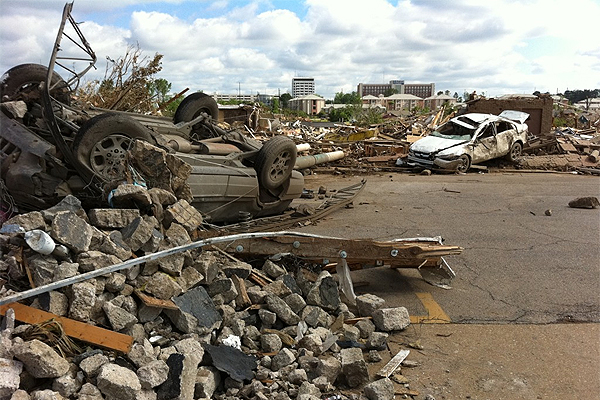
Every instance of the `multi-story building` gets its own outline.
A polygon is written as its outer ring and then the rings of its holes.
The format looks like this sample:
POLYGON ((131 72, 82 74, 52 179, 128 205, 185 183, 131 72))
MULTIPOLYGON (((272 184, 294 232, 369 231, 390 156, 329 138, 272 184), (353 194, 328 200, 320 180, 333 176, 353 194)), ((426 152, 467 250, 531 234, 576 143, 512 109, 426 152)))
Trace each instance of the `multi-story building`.
POLYGON ((290 99, 289 103, 290 109, 302 111, 309 115, 317 115, 325 105, 325 99, 322 98, 316 95, 307 95, 290 99))
POLYGON ((411 94, 418 97, 424 98, 429 97, 435 94, 435 83, 425 84, 406 84, 404 80, 393 80, 386 84, 368 84, 358 83, 357 93, 361 98, 367 95, 371 95, 376 97, 380 95, 387 95, 390 90, 395 89, 397 94, 411 94))
POLYGON ((304 96, 311 95, 315 93, 315 85, 314 78, 306 77, 294 77, 292 80, 292 97, 294 98, 304 96))

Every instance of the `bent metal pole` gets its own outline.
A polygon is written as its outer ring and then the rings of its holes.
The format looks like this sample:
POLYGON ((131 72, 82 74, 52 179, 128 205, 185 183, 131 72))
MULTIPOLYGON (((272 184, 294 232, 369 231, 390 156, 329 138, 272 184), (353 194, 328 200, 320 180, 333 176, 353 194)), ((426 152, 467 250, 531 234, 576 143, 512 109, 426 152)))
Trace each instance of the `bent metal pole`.
POLYGON ((282 232, 264 232, 237 234, 211 238, 201 240, 191 243, 153 253, 133 259, 75 276, 61 280, 42 286, 10 295, 0 299, 0 305, 11 303, 25 299, 70 285, 81 282, 100 276, 132 267, 147 262, 185 251, 209 245, 243 239, 262 238, 289 235, 318 238, 323 236, 315 235, 304 233, 280 231, 282 232))

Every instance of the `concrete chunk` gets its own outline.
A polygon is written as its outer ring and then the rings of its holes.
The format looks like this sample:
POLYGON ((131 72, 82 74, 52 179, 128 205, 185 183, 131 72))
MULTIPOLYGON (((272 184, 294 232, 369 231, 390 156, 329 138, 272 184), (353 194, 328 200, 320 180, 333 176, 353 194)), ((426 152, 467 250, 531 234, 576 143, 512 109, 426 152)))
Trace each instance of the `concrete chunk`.
POLYGON ((356 297, 356 303, 359 315, 365 317, 372 316, 374 311, 383 307, 385 300, 375 295, 371 294, 363 294, 356 297))
POLYGON ((366 363, 363 356, 361 348, 348 348, 341 350, 341 370, 347 385, 352 388, 364 385, 370 380, 366 363))
POLYGON ((389 378, 385 378, 372 382, 365 386, 364 392, 366 396, 369 400, 393 400, 395 395, 394 386, 393 382, 389 378))
POLYGON ((56 378, 67 373, 69 369, 69 363, 48 345, 34 338, 34 340, 17 344, 13 348, 13 355, 22 362, 29 373, 36 378, 56 378))
POLYGON ((108 398, 126 400, 136 400, 138 393, 141 389, 141 385, 139 379, 135 373, 129 369, 115 364, 110 363, 104 365, 101 369, 97 377, 97 385, 101 392, 108 398))
POLYGON ((406 328, 410 325, 410 319, 408 311, 405 307, 398 307, 394 308, 388 308, 376 310, 373 314, 373 320, 378 330, 385 331, 391 331, 402 330, 406 328))
POLYGON ((135 218, 140 217, 140 213, 138 209, 132 209, 98 208, 96 209, 92 209, 88 211, 88 216, 91 224, 99 228, 106 229, 120 229, 124 228, 132 222, 135 218))
POLYGON ((76 214, 76 213, 69 211, 57 213, 52 222, 52 227, 49 235, 56 241, 63 244, 76 253, 80 253, 88 251, 94 234, 94 228, 76 214))

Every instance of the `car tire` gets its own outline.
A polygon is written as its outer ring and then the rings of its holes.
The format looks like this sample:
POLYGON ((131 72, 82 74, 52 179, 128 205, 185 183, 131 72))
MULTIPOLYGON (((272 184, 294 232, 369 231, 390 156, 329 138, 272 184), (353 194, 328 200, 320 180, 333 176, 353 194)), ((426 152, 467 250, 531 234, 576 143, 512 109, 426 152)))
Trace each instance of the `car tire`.
MULTIPOLYGON (((206 113, 215 121, 217 121, 219 112, 217 103, 212 97, 204 93, 199 92, 187 96, 179 105, 175 113, 173 120, 175 124, 182 122, 189 122, 196 118, 202 113, 206 113)), ((199 139, 210 136, 203 124, 200 123, 193 126, 192 129, 191 136, 195 136, 199 139)))
POLYGON ((522 152, 522 146, 520 142, 514 142, 512 145, 510 150, 506 157, 507 159, 508 160, 514 163, 521 156, 522 152))
POLYGON ((462 173, 466 173, 469 169, 471 165, 471 162, 470 157, 464 154, 459 157, 459 163, 457 168, 457 172, 462 173))
POLYGON ((78 131, 73 143, 74 154, 80 164, 106 180, 112 180, 124 177, 124 162, 127 156, 127 151, 133 139, 139 139, 154 144, 155 142, 150 132, 136 120, 128 116, 115 113, 105 113, 92 118, 85 122, 78 131))
MULTIPOLYGON (((47 76, 48 68, 42 65, 36 64, 21 64, 10 69, 4 73, 0 79, 0 99, 3 101, 11 101, 22 100, 28 103, 39 98, 38 88, 40 83, 46 80, 47 76)), ((51 91, 51 95, 57 100, 65 104, 70 104, 70 91, 68 86, 58 73, 53 72, 51 86, 55 86, 51 91)))
POLYGON ((289 179, 291 175, 296 161, 297 151, 294 141, 285 136, 275 136, 269 140, 263 145, 258 154, 255 161, 255 167, 258 177, 259 185, 267 189, 272 190, 277 189, 289 179))

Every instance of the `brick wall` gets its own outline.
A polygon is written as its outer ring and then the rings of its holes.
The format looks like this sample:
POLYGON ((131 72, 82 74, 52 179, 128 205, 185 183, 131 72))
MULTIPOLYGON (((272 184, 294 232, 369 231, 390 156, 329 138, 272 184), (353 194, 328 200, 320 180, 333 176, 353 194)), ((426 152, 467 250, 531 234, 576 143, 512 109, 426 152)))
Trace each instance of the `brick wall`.
POLYGON ((468 104, 467 112, 499 114, 505 110, 514 110, 526 112, 530 114, 529 118, 526 122, 531 133, 537 136, 549 136, 552 128, 552 118, 553 102, 551 98, 538 98, 534 99, 526 98, 516 98, 514 99, 480 99, 468 104))

